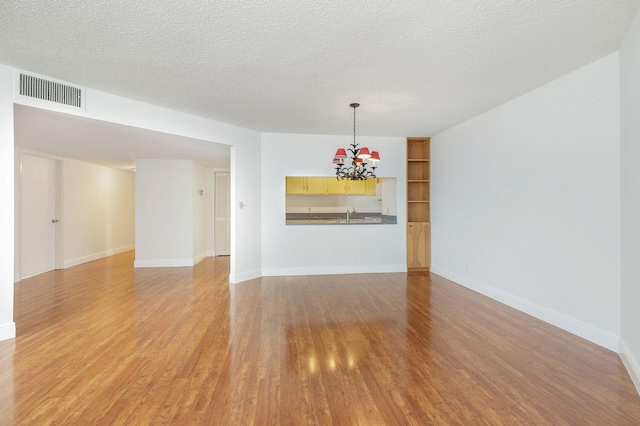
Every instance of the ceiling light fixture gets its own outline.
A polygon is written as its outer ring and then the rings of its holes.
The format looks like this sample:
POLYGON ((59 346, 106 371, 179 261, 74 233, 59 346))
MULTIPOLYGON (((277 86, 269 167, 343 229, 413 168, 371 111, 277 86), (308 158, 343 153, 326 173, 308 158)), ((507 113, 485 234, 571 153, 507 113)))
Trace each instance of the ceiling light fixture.
POLYGON ((377 162, 381 161, 378 151, 369 152, 367 147, 358 148, 356 141, 356 108, 360 106, 359 102, 350 104, 353 109, 353 142, 350 146, 351 148, 347 150, 340 148, 336 151, 333 161, 336 166, 336 176, 338 180, 365 180, 369 178, 376 178, 375 171, 377 162), (345 160, 348 158, 346 150, 351 153, 351 158, 348 159, 351 161, 351 166, 345 166, 345 160), (367 160, 371 162, 371 170, 367 169, 367 160))

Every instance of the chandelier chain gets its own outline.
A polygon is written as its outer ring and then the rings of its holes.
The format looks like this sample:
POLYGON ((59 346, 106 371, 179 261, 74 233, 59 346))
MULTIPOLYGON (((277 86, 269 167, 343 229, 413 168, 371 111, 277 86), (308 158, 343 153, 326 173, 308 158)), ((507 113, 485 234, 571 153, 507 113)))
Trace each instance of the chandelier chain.
POLYGON ((377 151, 369 152, 368 147, 360 148, 356 140, 356 108, 360 106, 359 102, 350 104, 353 109, 353 142, 347 150, 340 148, 337 151, 333 163, 336 164, 336 178, 339 180, 365 180, 369 178, 376 178, 375 172, 376 168, 376 162, 381 161, 377 151), (368 168, 365 159, 371 162, 370 169, 368 168), (348 159, 347 151, 351 153, 351 157, 348 159))
POLYGON ((353 144, 356 145, 356 107, 353 107, 353 144))

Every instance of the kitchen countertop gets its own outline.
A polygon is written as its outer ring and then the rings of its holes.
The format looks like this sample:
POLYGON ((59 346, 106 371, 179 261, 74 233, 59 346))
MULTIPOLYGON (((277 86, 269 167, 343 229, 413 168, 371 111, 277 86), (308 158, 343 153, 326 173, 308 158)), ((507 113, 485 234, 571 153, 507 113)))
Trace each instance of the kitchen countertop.
POLYGON ((286 214, 286 225, 362 225, 397 224, 397 216, 384 215, 377 213, 354 213, 350 215, 350 223, 346 222, 346 213, 292 213, 286 214))

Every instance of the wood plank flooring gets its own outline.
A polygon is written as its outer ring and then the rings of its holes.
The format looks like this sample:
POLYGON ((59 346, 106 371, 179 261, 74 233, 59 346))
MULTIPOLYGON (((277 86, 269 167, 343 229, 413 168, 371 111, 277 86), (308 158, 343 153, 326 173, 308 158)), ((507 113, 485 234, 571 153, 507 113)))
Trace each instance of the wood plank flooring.
POLYGON ((270 277, 228 286, 228 258, 208 258, 193 268, 133 269, 133 251, 64 270, 51 272, 17 283, 15 290, 17 339, 0 342, 0 425, 96 424, 121 425, 173 424, 180 425, 450 425, 462 424, 513 425, 640 425, 640 399, 616 354, 429 273, 283 277, 270 277))

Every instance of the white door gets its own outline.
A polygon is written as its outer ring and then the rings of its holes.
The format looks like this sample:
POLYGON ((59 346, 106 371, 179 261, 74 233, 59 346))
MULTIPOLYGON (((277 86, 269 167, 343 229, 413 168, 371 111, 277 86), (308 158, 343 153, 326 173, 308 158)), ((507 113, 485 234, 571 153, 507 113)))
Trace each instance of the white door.
POLYGON ((230 174, 227 172, 215 172, 215 202, 214 211, 215 222, 214 233, 214 248, 216 256, 223 255, 230 255, 230 174))
POLYGON ((56 161, 39 157, 24 155, 22 159, 21 198, 21 279, 31 276, 54 270, 56 265, 56 230, 57 226, 56 209, 56 161))

